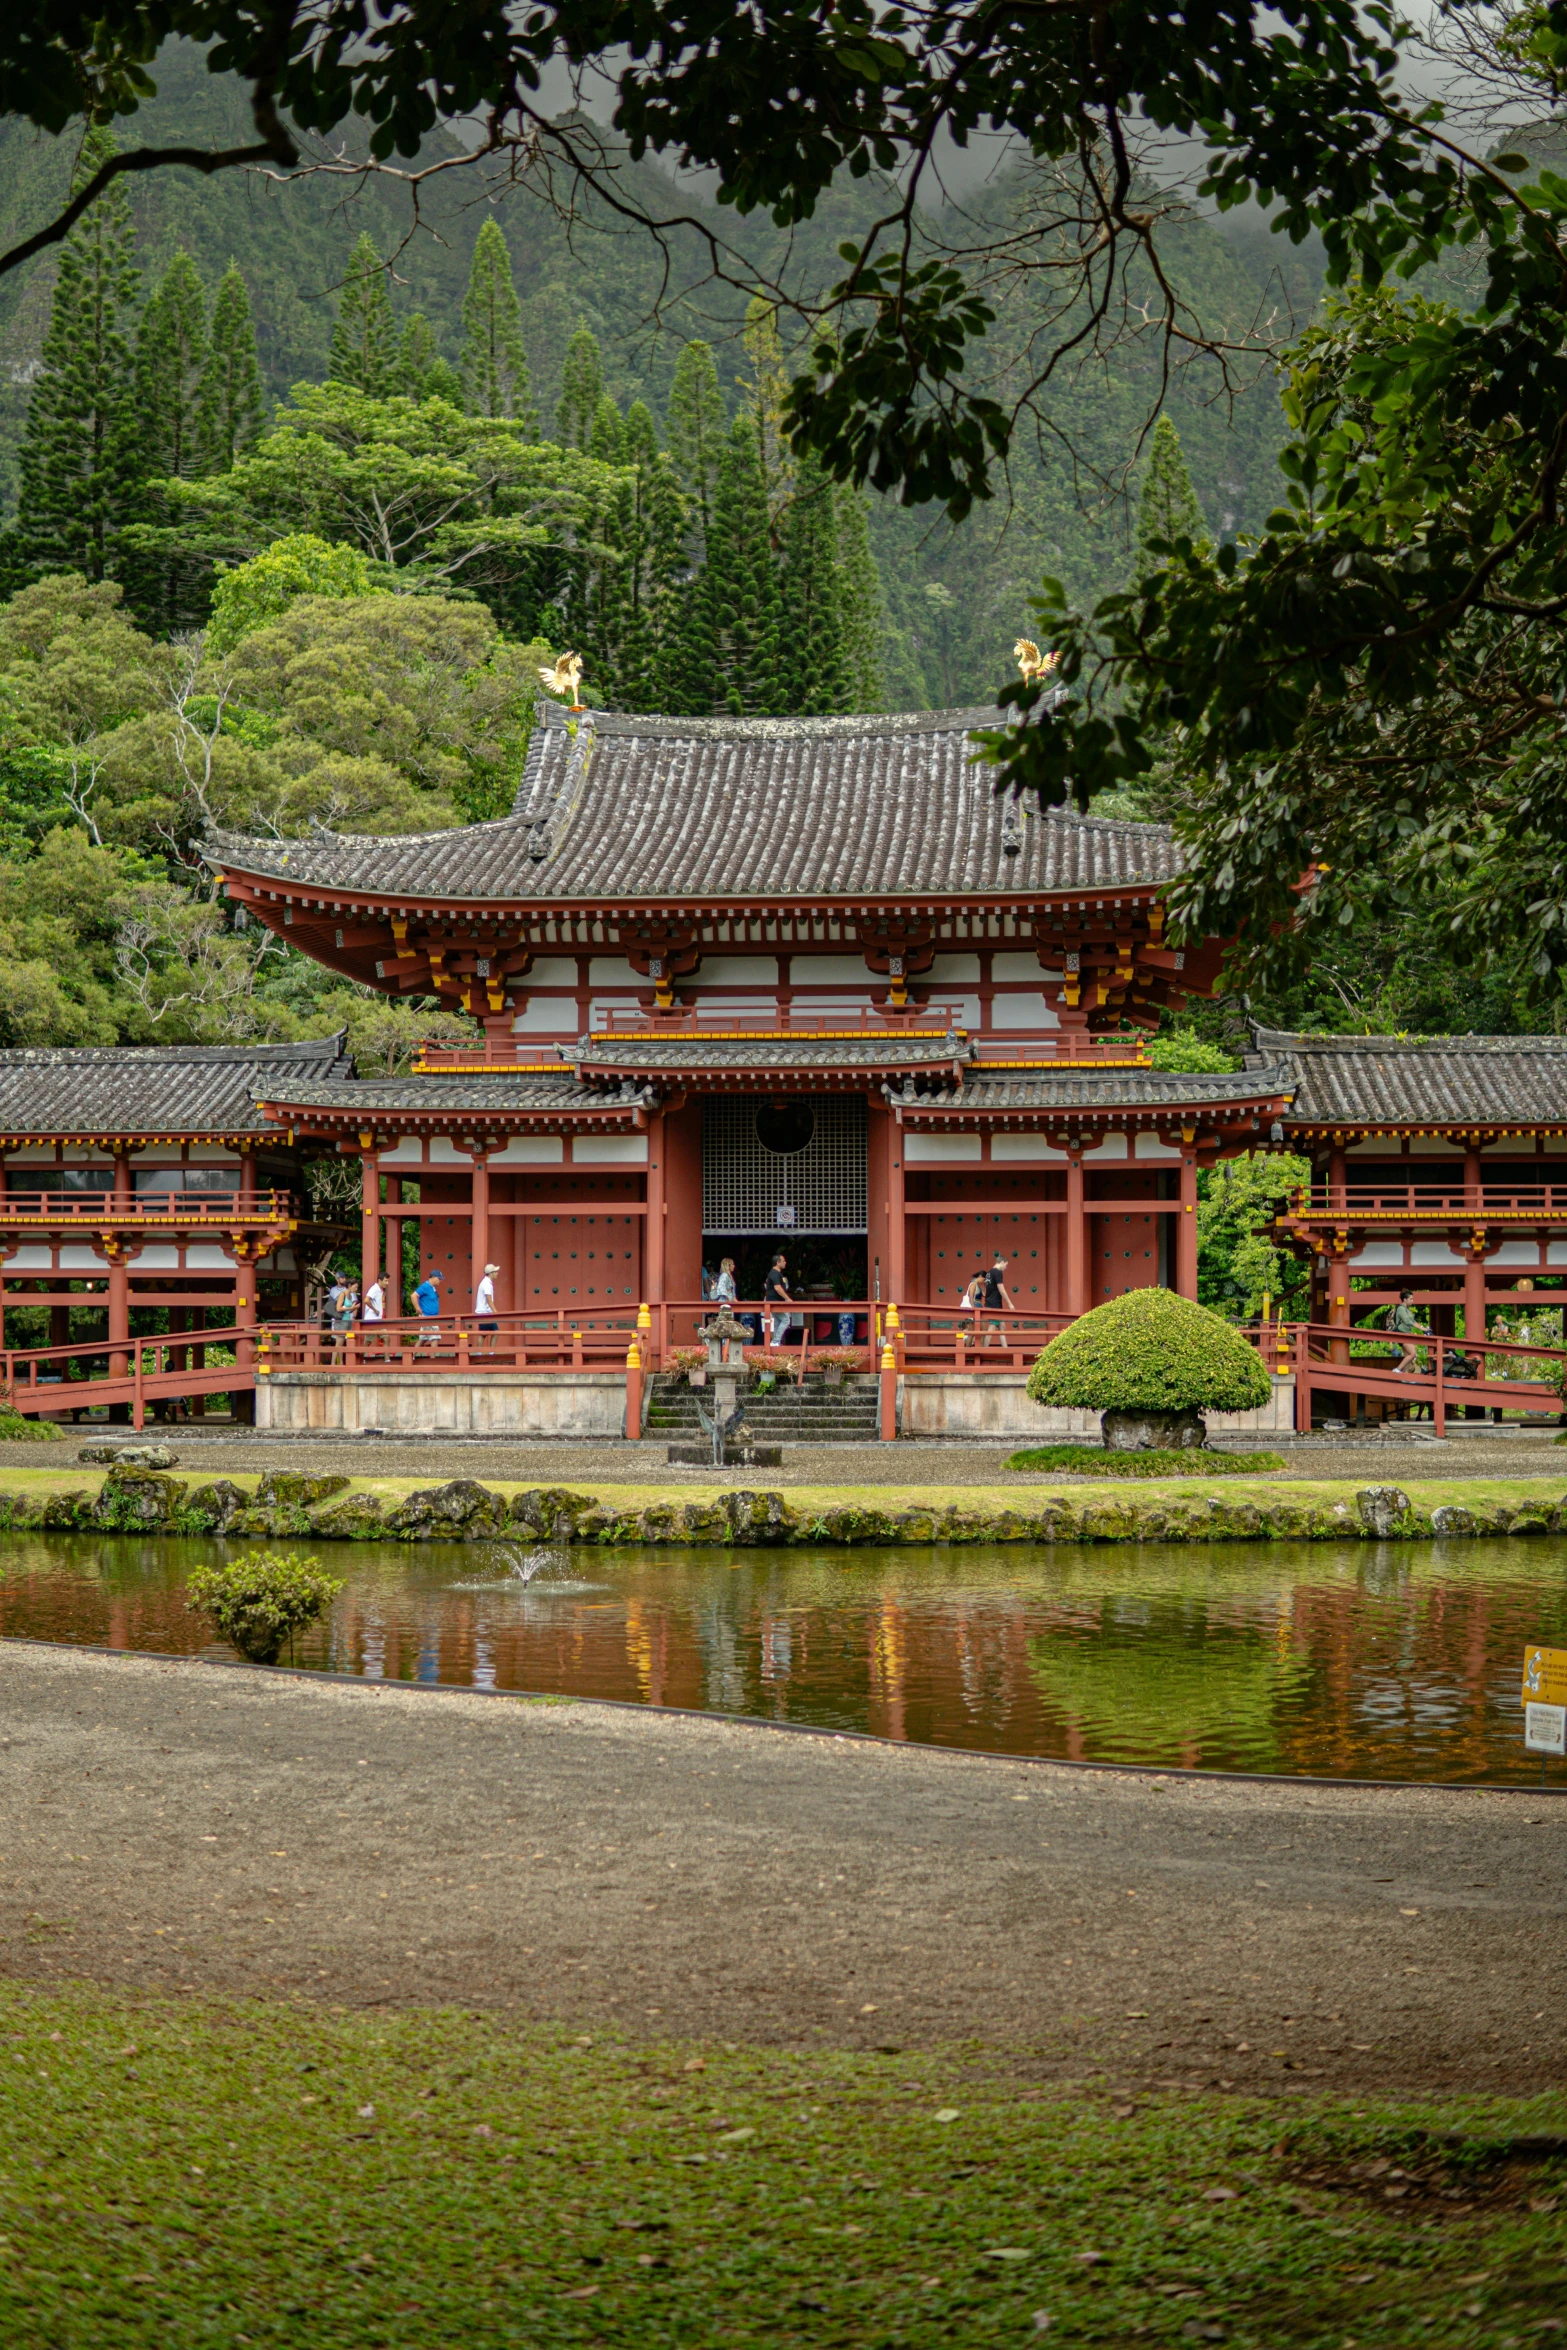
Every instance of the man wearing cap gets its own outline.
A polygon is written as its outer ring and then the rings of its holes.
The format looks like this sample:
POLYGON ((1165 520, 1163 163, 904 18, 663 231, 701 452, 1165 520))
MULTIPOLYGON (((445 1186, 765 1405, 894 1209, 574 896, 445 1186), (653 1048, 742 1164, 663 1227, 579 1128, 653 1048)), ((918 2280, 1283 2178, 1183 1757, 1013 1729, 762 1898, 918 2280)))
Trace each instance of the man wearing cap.
POLYGON ((478 1329, 480 1336, 480 1351, 493 1353, 498 1329, 493 1278, 500 1270, 498 1264, 487 1263, 475 1291, 473 1310, 478 1320, 478 1329))

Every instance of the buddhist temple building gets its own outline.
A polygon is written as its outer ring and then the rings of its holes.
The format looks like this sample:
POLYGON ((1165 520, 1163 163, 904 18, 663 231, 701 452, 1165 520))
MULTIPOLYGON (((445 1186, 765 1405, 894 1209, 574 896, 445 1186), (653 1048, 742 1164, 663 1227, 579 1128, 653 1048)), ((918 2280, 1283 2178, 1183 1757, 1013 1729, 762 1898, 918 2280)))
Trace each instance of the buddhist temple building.
POLYGON ((545 708, 510 817, 421 837, 216 840, 210 851, 232 902, 332 969, 393 994, 430 995, 481 1024, 482 1047, 428 1055, 408 1077, 364 1081, 341 1071, 260 1089, 271 1124, 361 1159, 364 1261, 400 1270, 379 1229, 418 1214, 423 1263, 466 1301, 479 1267, 496 1261, 501 1310, 700 1298, 702 1265, 732 1254, 751 1296, 775 1246, 852 1298, 954 1303, 979 1266, 1001 1251, 1016 1305, 1072 1315, 1126 1287, 1162 1282, 1196 1295, 1196 1183, 1200 1168, 1276 1136, 1290 1096, 1283 1069, 1189 1078, 1150 1069, 1141 1037, 1218 979, 1221 942, 1177 948, 1165 940, 1162 890, 1178 866, 1164 827, 1023 810, 997 799, 972 737, 997 711, 802 720, 672 720, 545 708))
POLYGON ((497 821, 412 836, 214 837, 205 852, 232 905, 332 971, 394 998, 436 999, 467 1041, 429 1049, 405 1076, 358 1075, 337 1039, 305 1045, 0 1053, 0 1262, 6 1306, 49 1304, 52 1340, 65 1344, 67 1311, 102 1300, 106 1339, 126 1337, 134 1307, 159 1305, 180 1333, 233 1322, 240 1339, 306 1312, 308 1270, 353 1236, 395 1322, 415 1268, 442 1275, 446 1308, 465 1316, 488 1264, 500 1316, 603 1320, 617 1347, 642 1308, 700 1312, 704 1271, 731 1257, 745 1299, 782 1248, 797 1299, 843 1304, 859 1342, 883 1307, 950 1315, 978 1269, 1002 1255, 1019 1312, 1069 1318, 1126 1289, 1159 1283, 1197 1295, 1197 1183, 1204 1168, 1257 1149, 1298 1151, 1312 1175, 1278 1220, 1278 1241, 1311 1262, 1315 1318, 1342 1322, 1412 1286, 1446 1332, 1524 1284, 1567 1277, 1567 1039, 1307 1036, 1261 1031, 1236 1074, 1176 1074, 1151 1065, 1147 1037, 1219 983, 1224 941, 1171 942, 1164 903, 1181 854, 1167 828, 998 801, 973 737, 998 711, 776 720, 634 717, 544 705, 512 813, 497 821), (346 1229, 308 1220, 303 1168, 325 1158, 346 1229))

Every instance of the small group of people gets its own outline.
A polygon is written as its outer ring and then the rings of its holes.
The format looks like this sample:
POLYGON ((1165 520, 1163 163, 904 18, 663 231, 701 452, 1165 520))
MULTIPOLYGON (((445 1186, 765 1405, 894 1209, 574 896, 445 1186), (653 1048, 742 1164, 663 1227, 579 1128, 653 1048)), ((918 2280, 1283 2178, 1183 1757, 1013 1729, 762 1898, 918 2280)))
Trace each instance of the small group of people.
MULTIPOLYGON (((338 1350, 357 1321, 367 1332, 385 1319, 385 1292, 379 1274, 370 1281, 361 1299, 357 1283, 348 1275, 337 1275, 325 1296, 322 1315, 338 1350)), ((498 1263, 487 1263, 474 1292, 473 1312, 477 1323, 476 1351, 493 1352, 499 1328, 494 1281, 500 1270, 498 1263)), ((426 1326, 416 1339, 416 1350, 437 1345, 440 1329, 442 1275, 436 1269, 426 1273, 413 1291, 413 1311, 426 1326)))
MULTIPOLYGON (((788 1278, 788 1261, 785 1252, 776 1252, 763 1281, 763 1313, 750 1313, 737 1317, 748 1326, 758 1342, 770 1348, 780 1348, 795 1337, 803 1349, 809 1336, 807 1315, 797 1310, 788 1278)), ((704 1265, 702 1279, 704 1300, 733 1311, 739 1297, 734 1258, 724 1256, 715 1277, 704 1265)))

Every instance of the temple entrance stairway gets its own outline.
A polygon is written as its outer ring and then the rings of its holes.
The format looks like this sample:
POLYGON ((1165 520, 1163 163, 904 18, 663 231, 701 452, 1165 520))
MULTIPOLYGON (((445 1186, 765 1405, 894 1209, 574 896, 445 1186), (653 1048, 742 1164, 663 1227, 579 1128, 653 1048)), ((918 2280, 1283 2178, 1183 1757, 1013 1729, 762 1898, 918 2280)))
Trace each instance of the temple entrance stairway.
MULTIPOLYGON (((874 1443, 879 1435, 879 1390, 874 1376, 848 1380, 840 1387, 828 1388, 820 1375, 808 1375, 802 1386, 781 1387, 764 1396, 748 1390, 745 1399, 745 1423, 760 1443, 874 1443)), ((709 1401, 706 1391, 691 1389, 682 1374, 660 1373, 652 1382, 646 1425, 646 1436, 683 1442, 703 1440, 704 1432, 697 1411, 698 1400, 709 1401)))

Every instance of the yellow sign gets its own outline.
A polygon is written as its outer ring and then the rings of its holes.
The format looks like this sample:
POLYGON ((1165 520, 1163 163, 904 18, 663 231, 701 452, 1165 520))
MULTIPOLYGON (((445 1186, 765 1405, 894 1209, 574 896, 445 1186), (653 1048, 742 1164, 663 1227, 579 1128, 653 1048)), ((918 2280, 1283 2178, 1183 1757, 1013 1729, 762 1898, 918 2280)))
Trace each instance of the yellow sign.
POLYGON ((1524 1650, 1521 1704, 1540 1703, 1552 1705, 1567 1705, 1567 1649, 1530 1646, 1524 1650))

